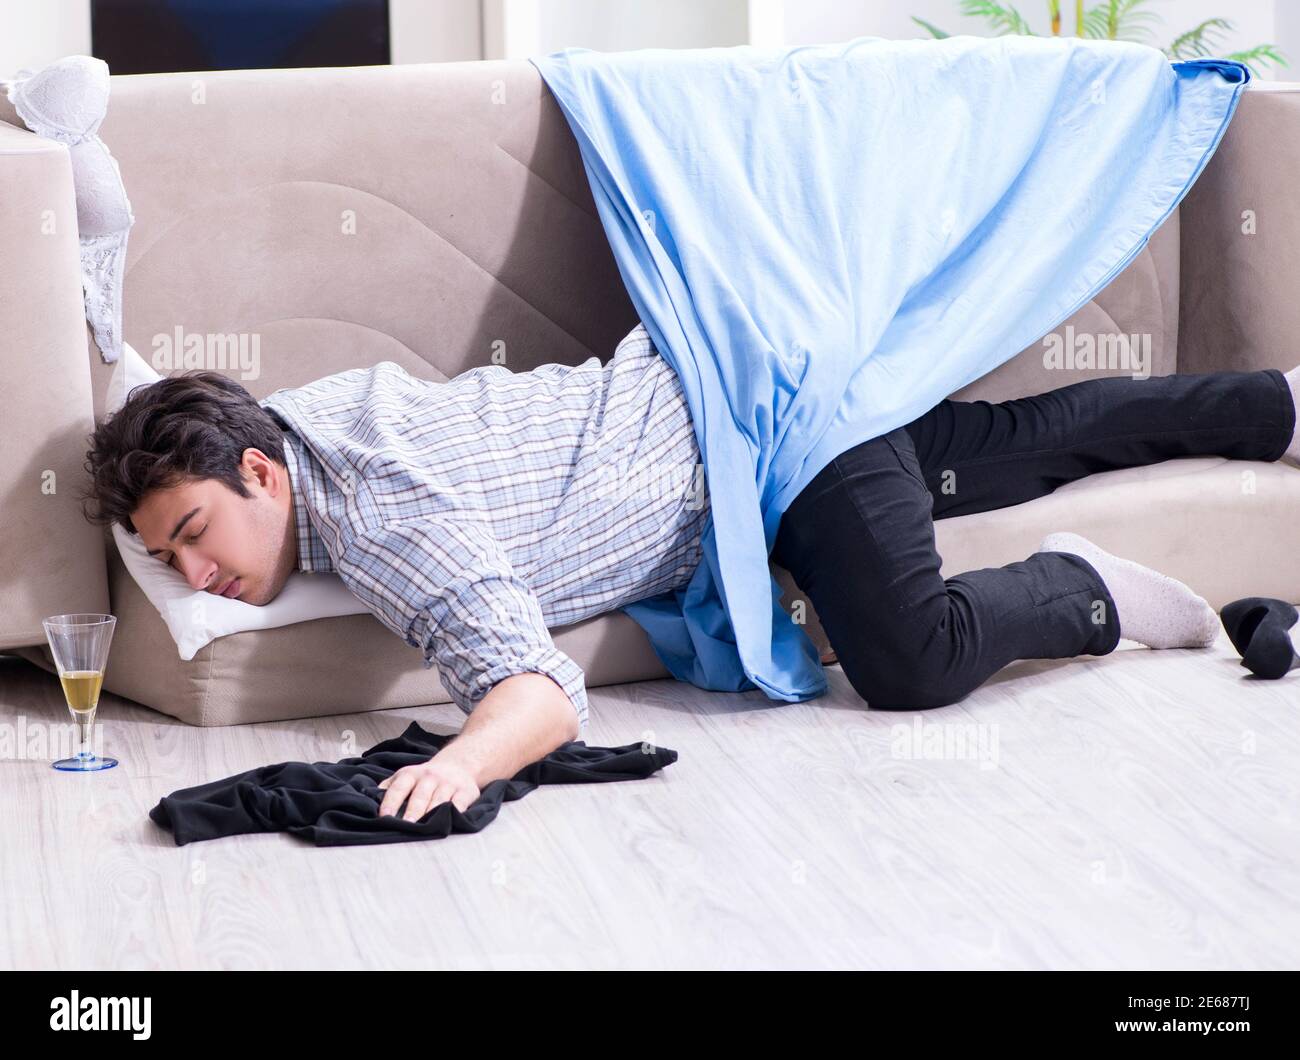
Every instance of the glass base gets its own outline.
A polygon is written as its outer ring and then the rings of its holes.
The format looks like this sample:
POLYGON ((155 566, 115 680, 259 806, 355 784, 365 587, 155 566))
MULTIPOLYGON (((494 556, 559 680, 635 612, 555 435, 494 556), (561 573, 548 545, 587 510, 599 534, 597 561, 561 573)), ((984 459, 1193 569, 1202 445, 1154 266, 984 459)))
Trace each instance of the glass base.
POLYGON ((108 756, 98 756, 91 755, 84 757, 77 757, 58 760, 53 763, 53 768, 62 771, 94 771, 112 768, 118 764, 118 759, 108 756))

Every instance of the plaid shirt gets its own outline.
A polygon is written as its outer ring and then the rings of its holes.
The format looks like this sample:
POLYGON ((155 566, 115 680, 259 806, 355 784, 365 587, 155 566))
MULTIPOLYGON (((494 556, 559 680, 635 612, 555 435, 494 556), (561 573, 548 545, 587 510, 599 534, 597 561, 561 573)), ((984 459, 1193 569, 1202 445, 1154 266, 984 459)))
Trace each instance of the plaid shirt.
POLYGON ((297 526, 299 570, 335 572, 383 624, 423 652, 426 668, 436 665, 453 702, 466 714, 501 679, 520 672, 546 673, 568 693, 586 734, 587 702, 583 670, 552 641, 548 627, 566 625, 688 584, 702 556, 701 535, 710 504, 692 423, 675 370, 658 354, 642 324, 623 339, 606 365, 594 356, 576 367, 550 363, 520 374, 497 365, 469 369, 444 384, 419 380, 391 361, 331 375, 299 388, 278 390, 260 403, 285 426, 285 449, 297 526))

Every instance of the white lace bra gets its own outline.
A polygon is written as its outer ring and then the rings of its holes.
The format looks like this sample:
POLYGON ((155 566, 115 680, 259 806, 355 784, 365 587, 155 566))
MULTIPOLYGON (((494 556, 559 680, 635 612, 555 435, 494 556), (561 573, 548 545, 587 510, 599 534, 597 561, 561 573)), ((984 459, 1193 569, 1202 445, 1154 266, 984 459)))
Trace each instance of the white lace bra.
POLYGON ((61 58, 38 72, 22 69, 13 80, 0 80, 21 120, 37 135, 68 145, 73 168, 86 316, 105 363, 117 361, 122 347, 122 288, 128 235, 134 219, 117 162, 97 133, 106 113, 110 88, 109 69, 103 61, 83 54, 61 58))

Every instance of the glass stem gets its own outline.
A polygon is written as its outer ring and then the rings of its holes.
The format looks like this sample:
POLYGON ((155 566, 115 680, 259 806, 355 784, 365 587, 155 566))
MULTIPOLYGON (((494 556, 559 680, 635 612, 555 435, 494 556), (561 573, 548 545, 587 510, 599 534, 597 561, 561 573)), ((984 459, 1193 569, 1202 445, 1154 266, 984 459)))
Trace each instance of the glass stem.
POLYGON ((90 747, 91 736, 96 709, 92 707, 89 711, 81 712, 73 711, 78 731, 78 749, 75 757, 80 760, 90 760, 95 757, 90 747))

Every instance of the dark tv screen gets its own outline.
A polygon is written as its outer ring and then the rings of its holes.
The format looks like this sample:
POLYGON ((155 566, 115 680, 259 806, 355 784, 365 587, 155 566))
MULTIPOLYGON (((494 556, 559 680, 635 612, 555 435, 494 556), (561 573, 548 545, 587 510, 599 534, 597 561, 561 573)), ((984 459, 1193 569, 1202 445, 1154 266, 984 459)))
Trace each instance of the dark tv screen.
POLYGON ((93 54, 106 62, 113 74, 246 69, 379 65, 390 63, 388 0, 91 0, 93 54))

